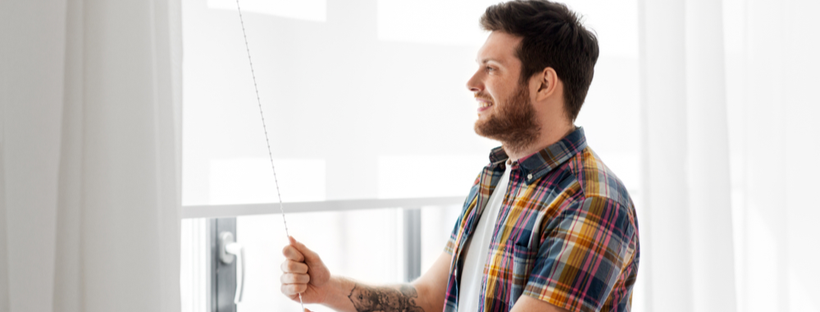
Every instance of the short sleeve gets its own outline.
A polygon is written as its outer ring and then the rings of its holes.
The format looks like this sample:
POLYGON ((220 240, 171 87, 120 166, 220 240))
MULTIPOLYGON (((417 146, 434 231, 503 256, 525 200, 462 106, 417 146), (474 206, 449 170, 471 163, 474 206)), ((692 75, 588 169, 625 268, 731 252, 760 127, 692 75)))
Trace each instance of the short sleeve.
POLYGON ((588 197, 568 204, 558 215, 547 222, 542 231, 536 259, 523 294, 571 311, 600 311, 627 263, 631 259, 634 249, 630 248, 636 226, 629 210, 611 199, 602 197, 588 197))
POLYGON ((464 216, 463 215, 459 217, 449 238, 443 251, 450 255, 453 255, 455 250, 456 245, 456 241, 458 233, 458 228, 464 216))

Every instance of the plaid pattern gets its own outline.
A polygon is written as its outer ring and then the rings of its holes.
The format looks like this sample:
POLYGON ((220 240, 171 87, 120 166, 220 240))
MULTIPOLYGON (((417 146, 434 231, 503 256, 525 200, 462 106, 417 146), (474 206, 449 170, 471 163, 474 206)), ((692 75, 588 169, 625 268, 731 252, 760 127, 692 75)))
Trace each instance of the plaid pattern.
MULTIPOLYGON (((582 127, 577 129, 565 138, 539 152, 512 164, 510 179, 494 231, 482 282, 479 311, 509 311, 522 294, 541 300, 571 311, 630 311, 631 297, 639 262, 638 226, 634 206, 624 186, 587 145, 582 127)), ((483 169, 466 199, 462 213, 457 221, 445 251, 453 255, 444 308, 445 312, 457 312, 459 281, 464 259, 463 249, 478 222, 478 218, 505 170, 507 156, 501 148, 496 148, 490 154, 491 163, 483 169)))

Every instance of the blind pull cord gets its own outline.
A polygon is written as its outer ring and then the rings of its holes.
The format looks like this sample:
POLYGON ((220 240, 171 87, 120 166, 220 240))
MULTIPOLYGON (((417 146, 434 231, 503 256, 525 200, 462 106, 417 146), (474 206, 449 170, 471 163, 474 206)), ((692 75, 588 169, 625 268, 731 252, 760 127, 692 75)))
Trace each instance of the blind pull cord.
MULTIPOLYGON (((290 235, 288 229, 286 217, 280 192, 270 144, 264 116, 263 112, 254 70, 250 51, 241 10, 239 3, 239 0, 236 0, 239 17, 249 63, 256 96, 266 142, 272 171, 273 173, 279 205, 286 234, 289 239, 290 235)), ((299 299, 302 310, 300 311, 305 311, 301 293, 299 293, 299 299)))

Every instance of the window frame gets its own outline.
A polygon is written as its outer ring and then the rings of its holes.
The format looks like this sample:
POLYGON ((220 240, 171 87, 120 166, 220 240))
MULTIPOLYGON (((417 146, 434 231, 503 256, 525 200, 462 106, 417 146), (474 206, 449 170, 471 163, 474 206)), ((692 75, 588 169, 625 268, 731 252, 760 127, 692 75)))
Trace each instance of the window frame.
MULTIPOLYGON (((191 302, 191 310, 199 310, 194 307, 201 307, 210 312, 237 312, 237 305, 216 304, 217 297, 233 298, 236 287, 236 265, 220 266, 217 260, 219 249, 214 230, 218 221, 233 224, 233 234, 236 230, 236 217, 258 215, 281 214, 279 203, 251 203, 247 204, 203 205, 182 205, 180 220, 204 220, 204 225, 190 227, 190 236, 205 235, 205 254, 209 255, 204 268, 207 272, 204 280, 206 292, 203 297, 193 295, 191 299, 200 303, 191 302), (222 275, 235 279, 224 281, 216 278, 219 268, 233 270, 233 274, 222 275), (217 281, 227 285, 216 285, 217 281)), ((282 203, 286 214, 314 212, 333 212, 380 209, 403 209, 403 225, 402 235, 405 247, 404 271, 405 282, 409 282, 419 277, 421 273, 421 207, 442 207, 460 205, 465 201, 463 196, 439 197, 380 199, 362 199, 282 203)), ((190 247, 196 249, 196 245, 190 247)))

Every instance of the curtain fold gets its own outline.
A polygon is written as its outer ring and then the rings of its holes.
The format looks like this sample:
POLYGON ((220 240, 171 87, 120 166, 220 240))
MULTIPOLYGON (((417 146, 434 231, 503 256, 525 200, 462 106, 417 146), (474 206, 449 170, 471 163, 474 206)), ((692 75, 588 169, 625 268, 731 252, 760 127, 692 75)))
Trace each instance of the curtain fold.
POLYGON ((722 2, 703 0, 670 0, 665 1, 642 1, 641 6, 641 57, 644 148, 646 189, 645 200, 650 220, 645 222, 642 234, 646 255, 643 273, 648 274, 648 311, 735 311, 734 245, 731 214, 727 108, 724 81, 723 40, 722 31, 722 2))
POLYGON ((639 10, 642 135, 642 155, 644 190, 642 201, 646 207, 640 208, 648 219, 639 220, 642 250, 642 254, 639 275, 645 283, 645 298, 636 297, 632 300, 643 300, 646 311, 693 311, 692 299, 695 287, 689 257, 696 244, 690 244, 689 199, 687 177, 687 126, 685 30, 684 14, 686 3, 682 0, 648 0, 639 2, 639 10))
POLYGON ((690 255, 685 259, 691 261, 692 299, 692 311, 735 311, 734 245, 730 193, 729 142, 725 77, 723 24, 722 1, 709 0, 687 0, 685 7, 685 76, 687 132, 686 152, 687 184, 689 217, 690 255))
POLYGON ((0 234, 6 235, 0 254, 7 257, 8 263, 0 268, 9 272, 7 280, 0 279, 0 288, 7 296, 0 306, 12 311, 179 311, 179 273, 181 52, 179 4, 175 1, 134 1, 68 0, 63 2, 47 1, 3 2, 2 59, 3 126, 0 201, 6 217, 0 225, 0 234))
POLYGON ((776 310, 781 311, 820 311, 816 303, 816 295, 820 293, 820 268, 816 264, 820 254, 815 222, 820 216, 820 207, 814 195, 820 186, 820 169, 813 160, 820 151, 820 96, 817 92, 820 68, 820 21, 816 17, 820 5, 817 1, 789 0, 775 2, 755 0, 749 0, 737 5, 746 13, 739 27, 737 71, 741 81, 732 92, 740 115, 736 120, 738 130, 737 139, 743 141, 743 145, 737 149, 743 175, 737 179, 737 192, 742 200, 738 207, 743 218, 741 260, 737 265, 743 274, 741 304, 748 311, 776 310))
POLYGON ((820 122, 820 95, 815 91, 820 82, 820 21, 812 15, 820 9, 818 1, 792 0, 777 1, 747 0, 641 0, 639 4, 640 26, 644 175, 646 213, 648 220, 641 223, 644 255, 640 270, 647 290, 642 301, 648 311, 819 311, 813 296, 819 292, 820 269, 815 263, 820 256, 814 223, 820 218, 820 207, 812 195, 820 186, 820 168, 813 160, 820 151, 820 122))

